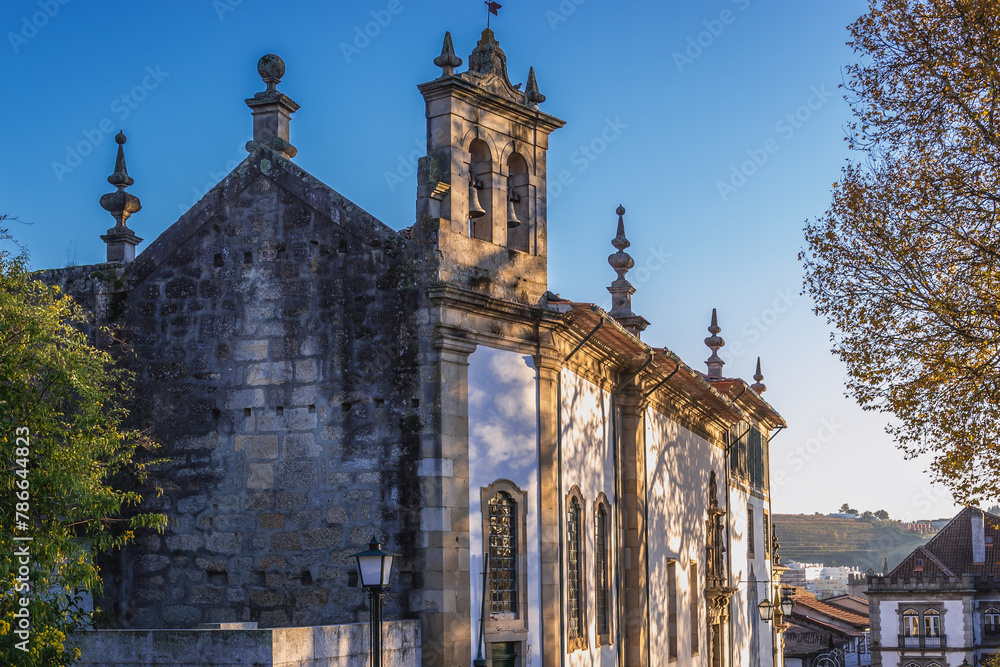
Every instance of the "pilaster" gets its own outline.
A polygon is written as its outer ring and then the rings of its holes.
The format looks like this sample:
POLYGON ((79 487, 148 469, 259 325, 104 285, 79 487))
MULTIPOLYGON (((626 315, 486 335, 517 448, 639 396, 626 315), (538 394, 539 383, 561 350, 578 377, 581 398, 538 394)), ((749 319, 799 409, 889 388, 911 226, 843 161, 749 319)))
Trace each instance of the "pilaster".
POLYGON ((642 413, 639 397, 634 391, 626 390, 617 398, 618 443, 621 466, 621 517, 623 537, 622 553, 624 581, 622 618, 624 663, 630 667, 646 667, 649 647, 649 606, 647 580, 648 576, 646 534, 647 511, 646 468, 642 413))
POLYGON ((561 585, 559 554, 560 539, 559 482, 558 450, 559 444, 560 363, 554 353, 544 353, 534 356, 538 375, 539 409, 539 479, 540 511, 539 518, 541 545, 541 627, 542 661, 545 665, 560 665, 560 607, 561 585))
POLYGON ((437 408, 441 433, 425 445, 420 470, 424 499, 422 521, 426 542, 424 546, 424 565, 425 573, 424 606, 420 614, 423 631, 423 665, 467 667, 471 657, 469 505, 468 388, 468 357, 476 348, 475 343, 449 336, 439 336, 434 343, 438 353, 438 382, 440 389, 437 408))

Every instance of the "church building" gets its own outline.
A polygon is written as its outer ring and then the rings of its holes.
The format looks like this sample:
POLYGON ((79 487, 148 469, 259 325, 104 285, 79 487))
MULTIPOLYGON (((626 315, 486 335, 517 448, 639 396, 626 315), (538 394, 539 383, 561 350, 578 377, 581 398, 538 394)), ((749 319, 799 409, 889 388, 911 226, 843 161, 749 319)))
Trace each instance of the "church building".
POLYGON ((170 517, 165 534, 144 533, 126 551, 103 558, 104 607, 122 628, 191 628, 203 623, 255 622, 261 627, 319 626, 362 621, 368 612, 353 556, 375 535, 395 557, 384 617, 420 620, 422 664, 469 667, 478 656, 495 665, 768 667, 781 664, 780 567, 770 522, 769 439, 786 422, 765 399, 759 360, 753 384, 723 374, 721 319, 711 310, 705 373, 689 365, 666 347, 642 339, 649 322, 632 310, 628 226, 625 207, 607 211, 610 311, 594 305, 600 296, 550 292, 546 257, 561 250, 547 243, 546 152, 564 121, 548 113, 532 68, 523 87, 511 84, 501 46, 487 28, 463 65, 447 33, 431 79, 418 87, 426 103, 426 155, 419 160, 413 226, 393 230, 296 165, 289 121, 299 107, 279 86, 286 65, 271 54, 257 64, 265 89, 246 100, 253 120, 247 159, 145 248, 133 218, 142 208, 125 161, 126 137, 120 133, 111 191, 99 201, 116 221, 106 233, 107 262, 45 271, 39 275, 72 295, 124 341, 119 356, 137 373, 134 424, 149 429, 169 461, 154 473, 163 495, 149 495, 145 507, 170 517))

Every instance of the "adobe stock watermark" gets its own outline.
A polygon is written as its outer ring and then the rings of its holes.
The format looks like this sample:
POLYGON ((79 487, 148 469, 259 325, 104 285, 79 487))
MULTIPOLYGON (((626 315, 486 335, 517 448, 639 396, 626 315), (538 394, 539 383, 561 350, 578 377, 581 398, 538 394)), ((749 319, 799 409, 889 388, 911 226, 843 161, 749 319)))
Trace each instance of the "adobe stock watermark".
POLYGON ((220 22, 225 20, 227 14, 233 12, 238 6, 242 4, 243 0, 213 0, 212 6, 215 11, 220 22))
POLYGON ((351 62, 354 57, 361 54, 374 40, 382 34, 383 30, 389 26, 395 16, 399 15, 405 8, 401 0, 389 0, 383 9, 371 10, 370 14, 373 19, 362 24, 354 27, 352 42, 341 41, 339 47, 347 63, 351 62))
MULTIPOLYGON (((738 14, 731 9, 727 9, 721 11, 716 18, 705 20, 701 23, 705 29, 692 36, 688 36, 684 52, 674 51, 672 57, 679 73, 683 73, 685 67, 691 64, 713 45, 718 38, 722 36, 727 26, 735 22, 738 14)), ((751 5, 751 0, 730 0, 740 11, 744 11, 751 5)))
POLYGON ((561 23, 565 22, 586 0, 561 0, 555 10, 547 9, 544 15, 549 24, 552 31, 555 31, 561 23))
POLYGON ((805 467, 807 463, 815 458, 825 446, 833 441, 838 433, 843 429, 844 425, 838 422, 835 417, 825 417, 820 419, 820 425, 811 437, 787 453, 784 460, 786 468, 771 473, 771 486, 784 486, 790 479, 789 468, 792 474, 799 472, 805 467))
POLYGON ((781 138, 769 137, 757 148, 751 148, 746 151, 747 159, 738 164, 731 165, 729 179, 717 181, 716 186, 723 203, 745 185, 769 160, 771 156, 779 152, 782 140, 786 141, 792 138, 833 95, 824 84, 818 87, 812 86, 809 94, 804 103, 791 112, 784 115, 774 124, 774 130, 781 138))
POLYGON ((15 643, 16 650, 28 652, 31 632, 30 598, 31 586, 30 578, 31 562, 30 542, 34 539, 30 534, 30 482, 29 478, 30 438, 30 431, 28 427, 16 427, 15 432, 14 465, 14 482, 16 503, 14 509, 15 546, 13 555, 16 560, 16 572, 14 592, 24 595, 15 599, 12 625, 14 634, 22 641, 15 643))
MULTIPOLYGON (((747 350, 744 340, 751 344, 758 341, 762 335, 777 323, 783 314, 787 313, 792 305, 801 296, 796 290, 786 288, 776 290, 774 300, 757 315, 744 322, 739 329, 740 338, 729 342, 719 351, 719 355, 725 363, 730 363, 743 356, 747 350)), ((722 334, 725 338, 725 329, 722 334)))
MULTIPOLYGON (((575 167, 576 173, 583 173, 618 139, 629 125, 621 121, 620 116, 615 116, 614 120, 606 117, 604 126, 598 134, 586 144, 580 146, 570 156, 569 163, 575 167)), ((552 172, 548 179, 547 198, 552 200, 560 196, 564 189, 575 181, 574 171, 568 169, 562 169, 558 173, 552 172)))
POLYGON ((426 148, 425 141, 418 138, 412 141, 416 148, 406 155, 400 154, 397 160, 397 167, 395 171, 386 170, 383 175, 390 192, 394 192, 398 186, 405 183, 416 174, 419 159, 426 154, 426 148))
MULTIPOLYGON (((116 122, 110 117, 105 117, 92 129, 86 129, 82 131, 83 138, 72 145, 66 145, 66 154, 63 162, 53 161, 52 168, 57 180, 61 183, 66 175, 70 174, 82 163, 83 159, 91 154, 97 146, 101 144, 105 137, 112 135, 117 128, 116 122)), ((109 108, 119 122, 124 121, 138 105, 146 99, 151 91, 155 90, 170 73, 161 71, 161 66, 157 65, 154 69, 151 65, 145 68, 146 74, 139 83, 128 91, 114 98, 110 103, 109 108)))
POLYGON ((16 33, 11 31, 6 34, 14 54, 18 54, 21 48, 29 43, 59 12, 62 6, 68 5, 71 0, 38 0, 37 5, 41 10, 21 17, 20 29, 16 33))

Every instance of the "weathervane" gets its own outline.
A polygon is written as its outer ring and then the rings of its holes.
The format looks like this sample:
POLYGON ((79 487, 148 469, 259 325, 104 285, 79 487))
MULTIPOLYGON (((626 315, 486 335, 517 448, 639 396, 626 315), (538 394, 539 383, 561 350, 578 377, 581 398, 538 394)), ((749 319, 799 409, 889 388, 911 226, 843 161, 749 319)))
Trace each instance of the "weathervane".
POLYGON ((498 15, 498 10, 503 7, 498 3, 492 0, 486 0, 484 4, 486 4, 488 9, 487 22, 487 30, 490 26, 490 15, 498 15))

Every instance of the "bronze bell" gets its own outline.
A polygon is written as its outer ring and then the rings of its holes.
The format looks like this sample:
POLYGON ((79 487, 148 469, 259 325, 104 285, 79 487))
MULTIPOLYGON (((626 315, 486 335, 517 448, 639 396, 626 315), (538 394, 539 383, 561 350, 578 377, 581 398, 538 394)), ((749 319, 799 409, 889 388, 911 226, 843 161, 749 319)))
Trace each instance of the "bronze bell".
POLYGON ((475 219, 483 216, 487 213, 482 207, 479 200, 477 190, 483 187, 482 183, 470 174, 469 199, 469 219, 475 219))
POLYGON ((508 228, 515 228, 520 226, 521 222, 517 217, 513 204, 520 201, 520 197, 510 184, 510 180, 508 178, 507 222, 508 228))
POLYGON ((521 221, 517 218, 514 206, 515 199, 511 198, 508 198, 507 215, 507 224, 508 228, 515 228, 521 226, 521 221))

